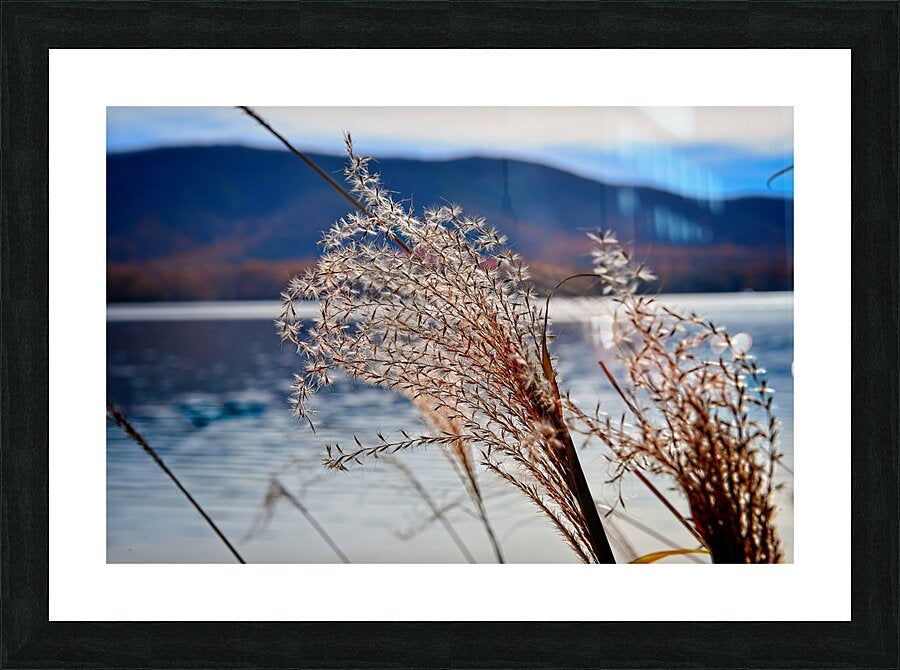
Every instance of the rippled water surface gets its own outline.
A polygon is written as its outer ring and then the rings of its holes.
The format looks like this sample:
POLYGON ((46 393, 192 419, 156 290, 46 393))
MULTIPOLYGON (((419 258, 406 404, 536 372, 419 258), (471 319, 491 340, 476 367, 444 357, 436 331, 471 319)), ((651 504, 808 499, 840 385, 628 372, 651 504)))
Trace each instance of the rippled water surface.
MULTIPOLYGON (((274 475, 353 562, 465 562, 467 552, 479 562, 494 561, 485 533, 465 502, 465 492, 440 449, 411 451, 398 456, 445 515, 466 548, 460 549, 400 467, 374 460, 345 473, 327 472, 319 465, 324 443, 353 444, 353 438, 423 429, 416 411, 400 396, 341 378, 317 399, 318 433, 292 419, 287 403, 292 373, 300 362, 291 349, 280 345, 272 324, 278 308, 274 303, 190 303, 175 305, 109 305, 107 329, 107 392, 231 539, 248 562, 336 562, 339 558, 304 515, 283 498, 268 509, 261 505, 274 475)), ((109 562, 228 562, 234 559, 155 464, 114 426, 107 427, 107 556, 109 562)), ((781 444, 786 466, 793 467, 793 318, 792 294, 668 295, 665 301, 710 316, 734 333, 745 331, 753 335, 752 351, 768 371, 783 429, 781 444)), ((554 311, 560 379, 583 409, 592 410, 598 399, 610 413, 621 408, 596 362, 611 359, 596 330, 597 305, 592 300, 572 299, 557 301, 554 311)), ((482 477, 488 512, 509 562, 573 562, 574 556, 539 513, 507 485, 485 473, 482 477)), ((625 507, 606 521, 619 559, 691 543, 689 536, 638 482, 626 481, 621 491, 625 507)), ((605 483, 611 472, 602 448, 594 444, 580 453, 595 498, 612 505, 619 489, 605 483)), ((780 495, 778 521, 788 561, 793 557, 792 480, 784 470, 785 489, 780 495)))

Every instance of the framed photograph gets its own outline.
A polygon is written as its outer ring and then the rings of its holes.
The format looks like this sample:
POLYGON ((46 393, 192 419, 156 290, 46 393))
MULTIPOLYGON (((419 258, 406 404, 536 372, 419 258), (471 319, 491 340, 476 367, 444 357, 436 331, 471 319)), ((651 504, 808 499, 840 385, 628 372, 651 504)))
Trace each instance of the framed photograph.
POLYGON ((3 185, 3 667, 775 667, 897 667, 897 10, 894 4, 540 3, 384 3, 68 4, 15 4, 4 6, 3 185))
MULTIPOLYGON (((222 108, 224 107, 107 107, 107 398, 122 414, 109 424, 107 459, 107 562, 114 563, 226 562, 247 556, 250 563, 402 563, 793 562, 793 107, 441 106, 222 108), (185 482, 210 477, 202 498, 242 547, 196 538, 198 518, 163 472, 153 487, 141 474, 150 463, 134 441, 137 428, 185 482), (705 509, 700 488, 715 460, 731 472, 754 471, 737 497, 721 488, 710 493, 747 522, 746 533, 716 531, 722 513, 705 509), (539 359, 545 332, 563 412, 560 424, 530 387, 547 378, 539 359), (747 413, 740 426, 720 426, 714 453, 692 425, 722 412, 747 413), (632 430, 609 418, 623 415, 647 430, 677 431, 679 446, 634 441, 632 430), (596 516, 583 515, 578 488, 550 475, 582 471, 596 516), (644 394, 659 372, 695 395, 644 394), (377 201, 377 193, 394 183, 414 197, 377 201), (558 461, 550 444, 569 438, 580 447, 558 461), (746 374, 747 389, 725 380, 746 374), (303 153, 286 137, 302 135, 303 153), (330 179, 345 170, 345 186, 330 179), (683 362, 668 356, 685 347, 683 362), (348 143, 339 129, 354 128, 348 143)), ((347 66, 348 52, 334 52, 337 71, 347 66)))

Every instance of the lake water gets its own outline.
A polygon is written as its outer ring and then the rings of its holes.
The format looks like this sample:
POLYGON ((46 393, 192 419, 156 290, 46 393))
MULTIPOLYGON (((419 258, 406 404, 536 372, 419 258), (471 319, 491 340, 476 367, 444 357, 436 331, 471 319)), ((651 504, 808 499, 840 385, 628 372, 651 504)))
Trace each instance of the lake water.
MULTIPOLYGON (((291 416, 287 402, 292 374, 300 362, 291 348, 280 344, 272 323, 279 305, 268 302, 109 305, 107 311, 107 396, 127 413, 133 423, 249 562, 304 563, 337 562, 339 557, 304 515, 283 498, 267 510, 262 503, 273 476, 301 503, 350 561, 357 563, 444 563, 469 561, 492 562, 494 558, 483 529, 466 502, 464 490, 445 456, 437 448, 398 454, 445 515, 466 548, 461 550, 399 467, 380 461, 368 461, 347 473, 326 471, 320 463, 324 442, 353 445, 353 438, 424 429, 416 412, 401 396, 341 378, 317 399, 317 434, 291 416)), ((107 561, 112 562, 229 562, 234 560, 182 495, 146 454, 110 423, 107 430, 107 561)), ((783 430, 780 445, 786 466, 793 468, 793 297, 791 293, 733 294, 664 296, 664 302, 707 315, 734 334, 745 330, 753 336, 752 352, 769 373, 783 430)), ((599 358, 610 359, 591 323, 599 308, 593 299, 558 299, 552 311, 561 382, 584 409, 592 411, 598 399, 610 413, 622 407, 597 366, 599 358)), ((508 562, 531 563, 574 562, 576 558, 532 505, 498 478, 482 472, 487 510, 508 562)), ((605 520, 618 560, 677 546, 692 546, 691 537, 640 483, 628 480, 621 487, 625 505, 605 520)), ((603 448, 593 444, 579 453, 594 495, 602 505, 615 503, 619 490, 605 483, 611 471, 603 448)), ((792 476, 782 468, 777 521, 788 562, 793 556, 792 476)))

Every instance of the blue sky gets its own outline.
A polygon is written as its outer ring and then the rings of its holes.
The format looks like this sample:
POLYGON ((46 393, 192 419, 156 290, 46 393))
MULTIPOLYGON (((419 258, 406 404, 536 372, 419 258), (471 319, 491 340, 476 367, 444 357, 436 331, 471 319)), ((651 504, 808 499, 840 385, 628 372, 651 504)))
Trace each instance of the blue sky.
MULTIPOLYGON (((342 151, 342 131, 352 131, 358 151, 377 157, 446 158, 476 155, 530 160, 608 182, 658 186, 685 195, 713 199, 745 194, 793 194, 793 172, 779 178, 767 190, 767 177, 793 163, 793 116, 791 108, 764 107, 602 107, 343 107, 257 107, 258 111, 300 149, 336 155, 342 151)), ((281 146, 241 111, 226 107, 174 108, 152 107, 113 107, 107 112, 107 152, 120 152, 161 146, 234 143, 269 148, 281 146)))

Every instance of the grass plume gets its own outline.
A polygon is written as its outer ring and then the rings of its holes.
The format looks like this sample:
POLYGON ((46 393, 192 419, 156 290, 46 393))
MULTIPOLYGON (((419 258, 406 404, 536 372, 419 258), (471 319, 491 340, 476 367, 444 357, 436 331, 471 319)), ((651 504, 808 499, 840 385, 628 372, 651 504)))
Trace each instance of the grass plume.
POLYGON ((465 217, 459 207, 450 204, 425 209, 421 218, 384 188, 378 175, 369 171, 369 159, 355 155, 348 136, 346 177, 352 194, 363 206, 337 222, 323 237, 323 253, 315 269, 293 279, 283 295, 283 311, 277 325, 284 340, 292 342, 307 364, 295 378, 293 399, 296 415, 313 422, 309 400, 339 369, 370 384, 398 391, 413 399, 424 398, 432 410, 459 429, 392 439, 380 435, 377 443, 348 450, 334 444, 328 451, 325 463, 337 469, 408 448, 434 446, 452 449, 462 437, 479 448, 482 464, 524 493, 549 519, 583 562, 615 562, 566 425, 552 376, 547 373, 548 356, 541 357, 543 313, 536 305, 523 260, 504 246, 505 238, 478 218, 465 217), (304 333, 294 307, 297 300, 319 300, 321 310, 312 329, 304 333))
MULTIPOLYGON (((662 305, 653 297, 634 295, 634 284, 626 282, 611 291, 618 305, 614 336, 628 384, 619 384, 603 361, 601 366, 628 409, 630 421, 583 413, 569 400, 567 410, 591 433, 608 445, 618 458, 621 470, 645 470, 668 477, 688 501, 693 529, 716 563, 772 563, 781 561, 781 547, 774 523, 774 469, 780 457, 776 448, 779 425, 773 411, 774 391, 767 385, 766 372, 749 353, 750 338, 735 336, 695 313, 683 314, 662 305)), ((594 235, 599 247, 595 257, 598 274, 616 265, 638 271, 613 235, 594 235)))

